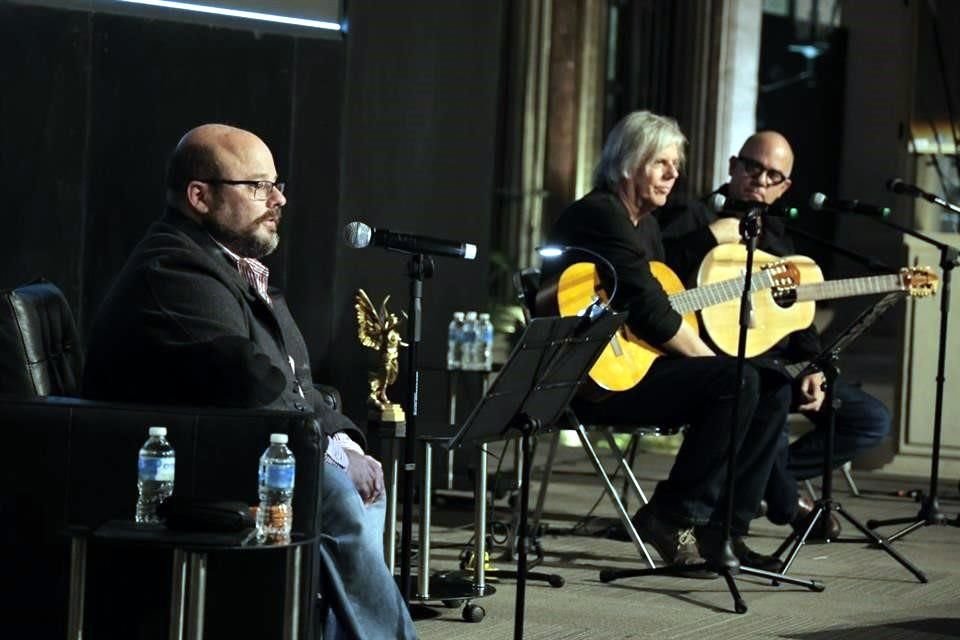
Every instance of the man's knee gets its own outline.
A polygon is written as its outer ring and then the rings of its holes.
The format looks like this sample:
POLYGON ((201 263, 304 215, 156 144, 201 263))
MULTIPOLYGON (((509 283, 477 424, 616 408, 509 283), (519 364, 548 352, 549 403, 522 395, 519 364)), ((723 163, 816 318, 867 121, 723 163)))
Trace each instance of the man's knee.
POLYGON ((837 428, 839 432, 850 430, 866 444, 872 444, 881 440, 888 435, 891 429, 892 419, 890 412, 880 400, 857 387, 851 387, 841 390, 841 397, 843 401, 838 416, 837 428))
POLYGON ((862 430, 862 436, 871 440, 871 442, 878 442, 887 436, 891 430, 892 420, 891 414, 885 405, 880 401, 872 396, 865 394, 866 396, 862 409, 863 414, 861 418, 864 426, 862 430))

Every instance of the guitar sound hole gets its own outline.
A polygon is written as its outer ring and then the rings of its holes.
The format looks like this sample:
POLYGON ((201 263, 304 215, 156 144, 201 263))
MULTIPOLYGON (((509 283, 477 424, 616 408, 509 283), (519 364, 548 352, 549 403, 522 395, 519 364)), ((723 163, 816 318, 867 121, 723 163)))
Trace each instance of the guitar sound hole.
POLYGON ((796 301, 796 290, 791 289, 781 293, 778 295, 774 296, 775 301, 780 307, 785 309, 791 307, 796 301))

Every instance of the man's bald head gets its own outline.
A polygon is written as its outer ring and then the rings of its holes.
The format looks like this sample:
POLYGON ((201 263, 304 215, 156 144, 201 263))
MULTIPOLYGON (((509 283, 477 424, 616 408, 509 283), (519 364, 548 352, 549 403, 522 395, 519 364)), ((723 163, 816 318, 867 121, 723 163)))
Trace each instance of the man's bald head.
POLYGON ((776 158, 780 161, 778 168, 785 176, 789 177, 792 171, 794 160, 793 150, 787 139, 779 132, 768 130, 755 133, 746 140, 740 151, 740 155, 746 155, 750 157, 764 156, 771 158, 776 158))
POLYGON ((275 250, 279 241, 278 229, 286 199, 283 195, 284 184, 279 178, 271 151, 263 141, 251 132, 221 124, 206 124, 188 131, 180 140, 170 157, 167 174, 167 203, 206 229, 212 237, 238 255, 247 258, 260 258, 275 250))
POLYGON ((190 180, 222 178, 231 167, 245 166, 252 152, 266 149, 265 143, 257 136, 251 132, 224 124, 204 124, 190 130, 180 139, 168 161, 166 177, 167 201, 172 206, 180 206, 183 202, 185 189, 190 180))
POLYGON ((730 182, 730 195, 737 200, 760 201, 770 204, 783 195, 791 184, 790 176, 793 170, 794 156, 791 146, 783 135, 775 131, 768 130, 755 133, 746 140, 737 156, 731 158, 729 166, 730 182))

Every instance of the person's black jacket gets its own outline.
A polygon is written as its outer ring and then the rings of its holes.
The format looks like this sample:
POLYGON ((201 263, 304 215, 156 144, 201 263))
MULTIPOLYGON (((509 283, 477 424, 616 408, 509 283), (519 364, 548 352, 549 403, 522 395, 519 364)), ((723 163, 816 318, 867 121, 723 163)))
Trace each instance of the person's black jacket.
POLYGON ((215 243, 201 226, 174 209, 168 209, 162 218, 153 223, 124 266, 100 308, 92 328, 83 379, 83 396, 99 400, 246 408, 265 408, 315 412, 325 433, 344 431, 362 443, 362 432, 344 416, 329 409, 313 386, 306 344, 283 299, 277 292, 271 291, 272 307, 263 301, 239 273, 232 259, 215 243))
MULTIPOLYGON (((557 220, 549 235, 549 244, 579 247, 595 252, 611 262, 618 275, 618 289, 612 305, 616 310, 628 310, 627 324, 635 335, 652 344, 661 344, 674 336, 681 325, 681 317, 671 306, 663 288, 650 272, 649 260, 664 260, 664 251, 658 224, 652 216, 644 216, 636 227, 632 223, 624 206, 615 194, 605 189, 595 189, 584 197, 570 205, 557 220)), ((571 249, 560 259, 548 259, 543 262, 543 272, 545 279, 556 275, 573 262, 598 262, 595 258, 583 252, 571 249)), ((611 278, 601 264, 598 269, 607 292, 611 292, 611 278)))
MULTIPOLYGON (((700 200, 676 198, 654 214, 660 225, 668 264, 688 287, 695 286, 697 272, 704 256, 718 244, 708 226, 720 217, 708 205, 708 197, 700 200)), ((772 362, 777 366, 783 363, 793 363, 808 360, 819 354, 821 350, 819 334, 813 325, 805 329, 791 333, 760 358, 772 362)), ((770 217, 763 220, 763 228, 758 241, 758 249, 777 256, 788 256, 796 253, 793 243, 787 234, 786 226, 782 218, 770 217)), ((716 191, 726 196, 728 185, 724 185, 716 191)))

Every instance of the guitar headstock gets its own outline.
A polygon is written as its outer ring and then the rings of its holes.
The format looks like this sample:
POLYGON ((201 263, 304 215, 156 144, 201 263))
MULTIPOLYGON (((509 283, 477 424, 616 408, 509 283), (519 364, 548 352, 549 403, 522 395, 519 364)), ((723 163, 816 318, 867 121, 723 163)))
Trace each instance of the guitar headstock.
POLYGON ((905 267, 900 269, 901 284, 906 292, 913 297, 924 297, 936 294, 939 280, 937 276, 930 267, 905 267))
POLYGON ((799 268, 794 264, 788 261, 780 261, 764 265, 762 269, 770 273, 772 279, 771 292, 774 298, 783 297, 793 293, 800 283, 801 279, 799 268))

